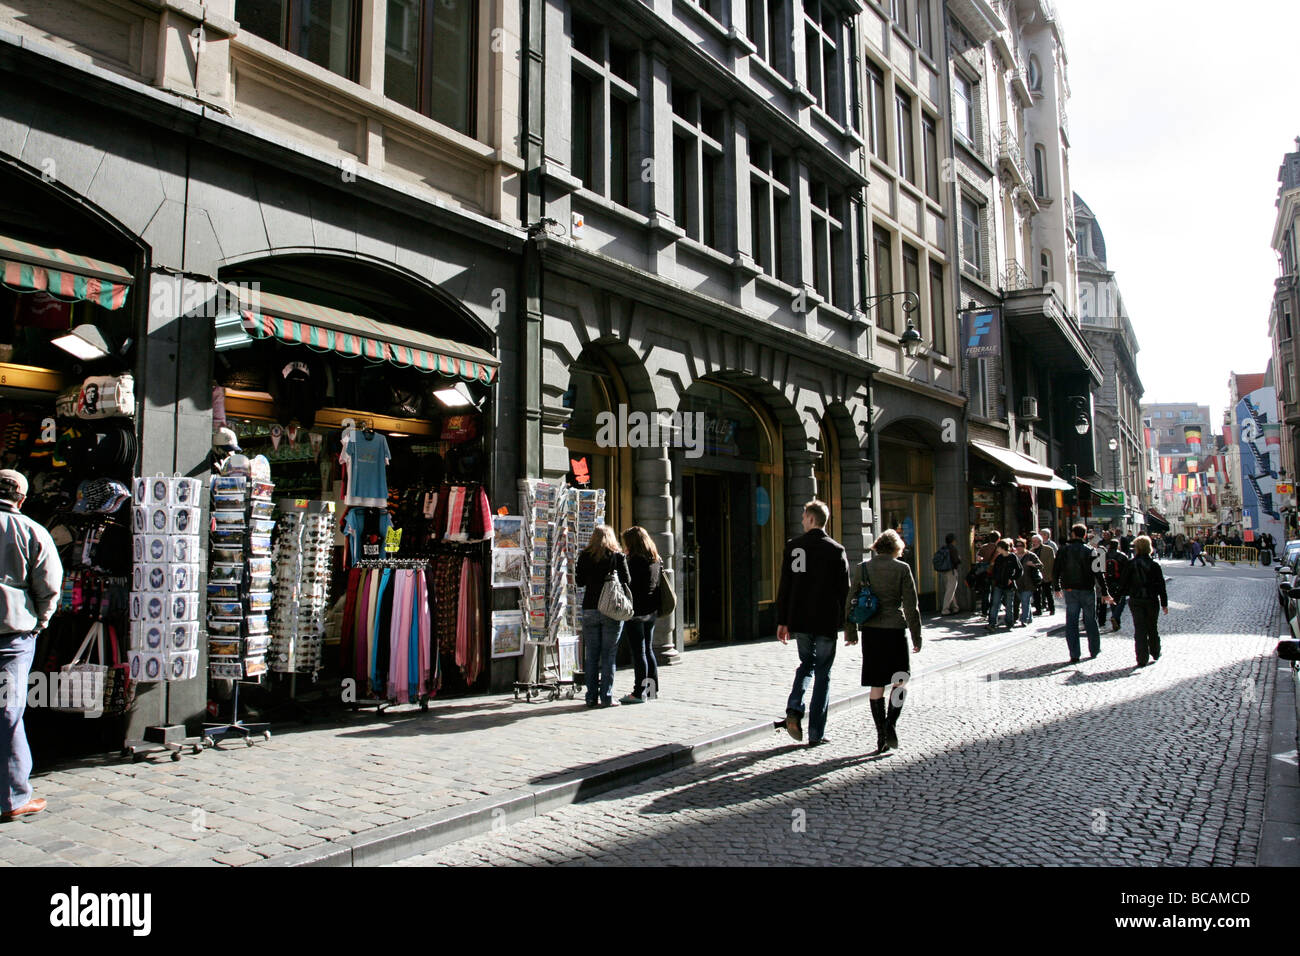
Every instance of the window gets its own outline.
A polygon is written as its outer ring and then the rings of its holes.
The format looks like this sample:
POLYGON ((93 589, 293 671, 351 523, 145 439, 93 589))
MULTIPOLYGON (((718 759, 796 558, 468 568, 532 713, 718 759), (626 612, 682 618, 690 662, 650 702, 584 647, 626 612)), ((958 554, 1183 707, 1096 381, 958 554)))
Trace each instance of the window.
POLYGON ((1049 251, 1044 250, 1040 254, 1040 278, 1039 287, 1046 287, 1053 281, 1052 276, 1051 255, 1049 251))
POLYGON ((357 0, 238 0, 235 15, 242 28, 326 69, 352 80, 357 78, 359 31, 357 0))
POLYGON ((1034 171, 1034 178, 1035 196, 1039 198, 1046 198, 1048 194, 1047 167, 1046 152, 1044 146, 1040 144, 1035 144, 1034 151, 1035 162, 1034 171))
POLYGON ((968 143, 973 145, 976 135, 974 88, 972 82, 958 72, 954 72, 954 90, 953 121, 955 134, 968 143))
POLYGON ((923 114, 922 120, 925 180, 925 190, 927 195, 937 202, 941 202, 940 185, 940 170, 938 137, 936 120, 923 114))
POLYGON ((941 354, 948 354, 945 293, 944 286, 944 269, 940 264, 932 263, 930 269, 930 319, 932 346, 935 351, 941 354))
POLYGON ((753 255, 758 265, 767 274, 789 284, 793 284, 793 272, 789 258, 792 246, 790 159, 775 152, 767 142, 760 139, 752 139, 750 144, 751 186, 751 235, 753 255))
POLYGON ((1040 64, 1036 55, 1030 54, 1028 61, 1028 81, 1031 92, 1041 92, 1042 86, 1042 73, 1040 64))
POLYGON ((387 0, 384 80, 385 96, 463 133, 473 135, 477 85, 475 81, 477 33, 476 24, 476 3, 472 0, 387 0))
MULTIPOLYGON (((875 267, 875 296, 887 296, 894 291, 892 265, 892 237, 888 231, 878 226, 874 229, 875 267)), ((877 323, 880 328, 891 333, 896 331, 894 316, 894 304, 892 298, 881 298, 876 302, 877 323)))
POLYGON ((931 0, 914 0, 915 6, 915 27, 914 36, 920 49, 926 56, 933 58, 933 38, 931 20, 931 0))
POLYGON ((835 9, 823 0, 804 0, 805 48, 808 87, 817 105, 837 122, 844 122, 844 99, 839 54, 841 22, 835 9))
POLYGON ((916 185, 915 150, 912 128, 912 105, 910 97, 902 93, 896 93, 896 130, 898 146, 898 171, 910 182, 916 185))
POLYGON ((695 0, 696 4, 707 14, 720 24, 724 23, 724 0, 695 0))
POLYGON ((845 213, 845 197, 820 181, 811 181, 810 186, 810 215, 812 228, 813 286, 824 299, 837 307, 848 308, 847 277, 847 250, 843 228, 845 213))
POLYGON ((1292 336, 1292 328, 1291 311, 1289 303, 1283 303, 1281 311, 1282 316, 1281 331, 1281 337, 1289 340, 1292 336))
POLYGON ((869 61, 866 66, 867 80, 867 106, 869 111, 868 130, 871 152, 882 160, 888 161, 887 151, 886 108, 884 76, 882 71, 869 61))
POLYGON ((787 0, 747 0, 747 35, 757 48, 757 55, 784 76, 789 76, 790 30, 785 27, 787 0))
POLYGON ((1289 361, 1286 364, 1286 371, 1284 387, 1286 393, 1283 401, 1290 403, 1296 401, 1296 386, 1293 362, 1289 361))
POLYGON ((987 358, 972 358, 969 363, 970 393, 970 403, 971 413, 980 418, 988 419, 992 417, 990 406, 990 385, 987 358))
MULTIPOLYGON (((919 307, 921 302, 920 293, 920 259, 919 250, 905 242, 902 245, 903 277, 903 287, 905 292, 912 293, 915 297, 900 297, 903 302, 911 302, 919 307)), ((918 312, 913 320, 910 315, 905 312, 903 326, 909 320, 919 325, 920 316, 918 312)))
POLYGON ((674 205, 674 216, 677 225, 685 230, 689 237, 715 248, 721 248, 722 240, 718 230, 719 220, 718 209, 724 151, 721 144, 723 121, 722 111, 707 106, 698 94, 674 79, 672 84, 674 205))
POLYGON ((572 19, 571 148, 571 171, 586 188, 623 206, 634 206, 640 195, 635 143, 639 105, 637 81, 640 62, 639 51, 616 42, 599 26, 575 14, 572 19))
POLYGON ((963 268, 978 276, 983 276, 983 263, 980 208, 970 199, 963 199, 961 203, 962 253, 963 268))

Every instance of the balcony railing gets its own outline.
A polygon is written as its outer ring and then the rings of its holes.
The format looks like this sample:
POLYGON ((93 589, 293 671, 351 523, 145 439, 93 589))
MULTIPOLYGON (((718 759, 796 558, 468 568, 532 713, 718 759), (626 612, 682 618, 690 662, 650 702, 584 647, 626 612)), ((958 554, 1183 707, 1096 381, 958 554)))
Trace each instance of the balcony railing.
POLYGON ((1004 123, 1001 127, 1001 131, 998 143, 999 163, 1004 166, 1016 185, 1031 186, 1031 174, 1028 164, 1024 158, 1019 145, 1016 132, 1010 124, 1004 123))
POLYGON ((1004 291, 1010 292, 1033 288, 1031 278, 1026 269, 1017 262, 1012 261, 1007 266, 1004 278, 1004 291))

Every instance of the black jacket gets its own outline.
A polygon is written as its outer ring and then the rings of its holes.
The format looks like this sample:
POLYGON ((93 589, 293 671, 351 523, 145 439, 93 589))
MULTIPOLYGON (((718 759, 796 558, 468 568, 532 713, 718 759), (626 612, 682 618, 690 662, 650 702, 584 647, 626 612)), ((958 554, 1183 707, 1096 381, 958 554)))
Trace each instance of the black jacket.
POLYGON ((1013 554, 1005 554, 999 553, 992 563, 991 577, 993 586, 1005 589, 1016 589, 1016 582, 1023 570, 1020 560, 1013 554))
POLYGON ((1120 549, 1113 551, 1107 550, 1106 555, 1106 567, 1105 576, 1108 592, 1114 597, 1120 594, 1120 584, 1126 573, 1126 569, 1132 560, 1120 549))
POLYGON ((637 555, 628 554, 627 563, 630 574, 634 613, 635 618, 658 613, 658 591, 662 569, 662 563, 657 561, 652 563, 637 555))
POLYGON ((1160 564, 1145 556, 1138 556, 1126 564, 1122 571, 1116 594, 1128 597, 1130 601, 1137 600, 1159 601, 1162 607, 1168 608, 1166 584, 1160 564))
POLYGON ((1103 571, 1098 569, 1098 553, 1091 547, 1077 540, 1072 540, 1061 549, 1056 559, 1053 577, 1053 590, 1093 590, 1103 594, 1107 593, 1103 571))
POLYGON ((780 583, 776 603, 778 626, 785 626, 793 633, 808 633, 818 635, 837 635, 845 629, 844 611, 850 588, 850 568, 844 547, 819 528, 814 529, 789 541, 784 550, 780 583))
POLYGON ((607 555, 603 561, 596 561, 584 550, 579 556, 575 569, 575 586, 586 588, 583 600, 583 610, 598 610, 601 591, 612 567, 616 569, 619 579, 625 584, 630 584, 630 573, 625 555, 620 552, 607 555))

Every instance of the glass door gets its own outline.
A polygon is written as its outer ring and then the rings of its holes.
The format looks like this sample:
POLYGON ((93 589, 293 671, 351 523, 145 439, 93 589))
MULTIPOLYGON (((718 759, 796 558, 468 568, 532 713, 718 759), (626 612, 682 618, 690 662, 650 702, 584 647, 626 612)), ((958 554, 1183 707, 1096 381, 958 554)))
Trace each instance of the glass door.
POLYGON ((684 549, 681 599, 686 643, 693 644, 703 641, 726 641, 730 633, 729 569, 730 515, 728 483, 720 474, 689 473, 684 476, 683 501, 684 549))

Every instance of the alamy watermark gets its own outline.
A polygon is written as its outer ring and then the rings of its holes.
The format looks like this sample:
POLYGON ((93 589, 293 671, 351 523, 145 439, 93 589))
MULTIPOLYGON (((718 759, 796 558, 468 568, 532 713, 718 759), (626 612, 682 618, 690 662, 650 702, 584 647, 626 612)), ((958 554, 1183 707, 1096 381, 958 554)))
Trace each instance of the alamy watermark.
POLYGON ((602 448, 623 448, 681 447, 687 459, 701 458, 705 451, 705 438, 708 425, 705 414, 701 412, 651 412, 631 411, 626 404, 619 404, 616 411, 601 411, 596 416, 596 444, 602 448))
POLYGON ((16 696, 25 694, 26 706, 30 708, 52 708, 79 711, 87 718, 97 718, 103 716, 104 675, 83 671, 59 671, 50 673, 38 672, 30 673, 25 691, 18 691, 8 673, 0 673, 0 706, 7 707, 16 696))

